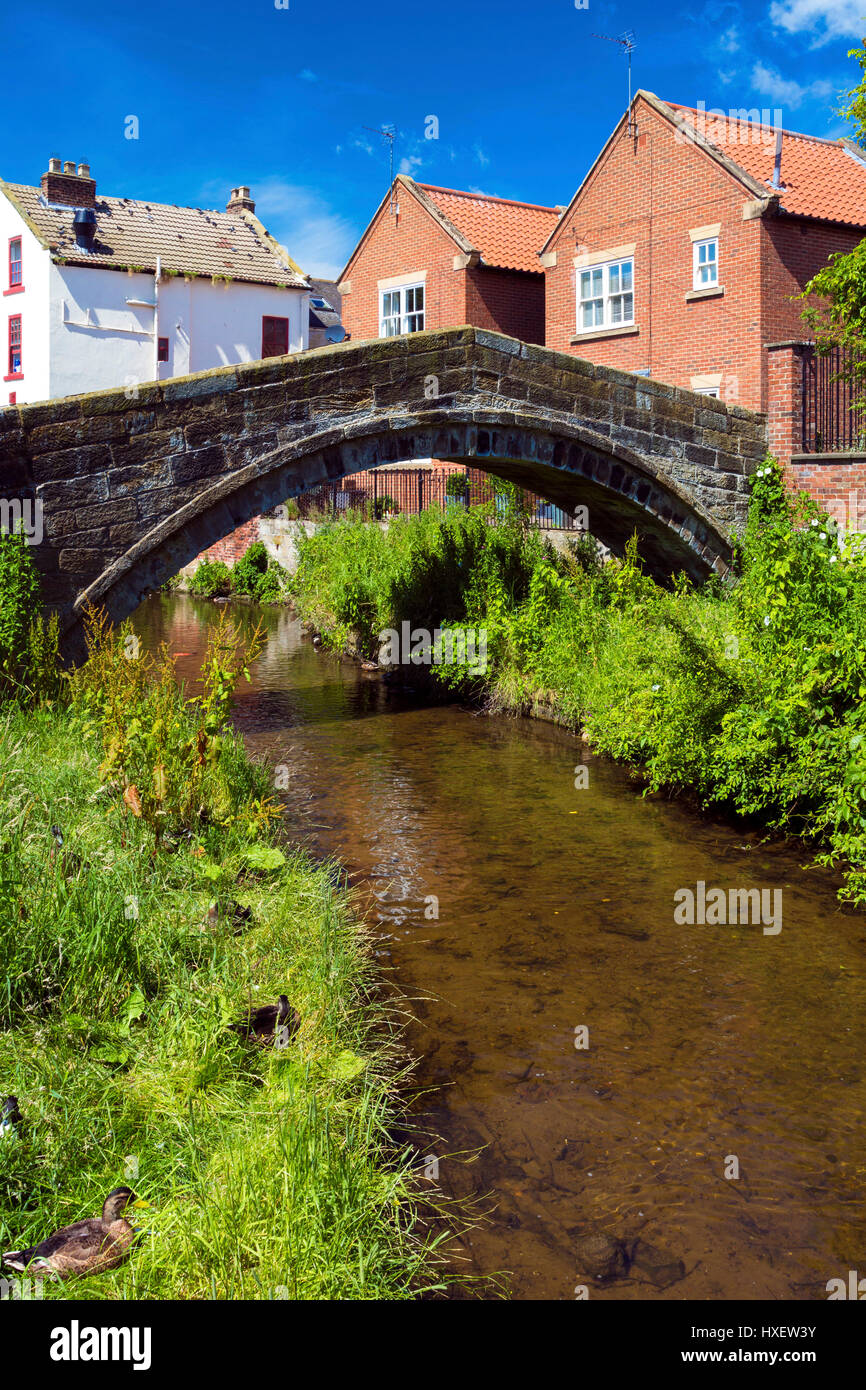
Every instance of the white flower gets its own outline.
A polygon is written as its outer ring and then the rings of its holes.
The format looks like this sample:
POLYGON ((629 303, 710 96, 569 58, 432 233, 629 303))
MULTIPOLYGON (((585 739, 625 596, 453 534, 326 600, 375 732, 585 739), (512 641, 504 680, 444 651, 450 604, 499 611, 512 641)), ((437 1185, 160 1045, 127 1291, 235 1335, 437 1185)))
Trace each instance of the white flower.
POLYGON ((769 626, 770 622, 770 618, 768 614, 767 616, 765 616, 763 621, 765 626, 769 626))
POLYGON ((812 527, 816 527, 820 524, 818 520, 817 519, 813 519, 810 524, 812 527))
POLYGON ((821 539, 827 539, 827 533, 824 531, 820 531, 819 535, 821 539))
POLYGON ((830 557, 830 562, 831 564, 836 563, 838 558, 835 554, 830 557))
POLYGON ((656 684, 651 687, 652 691, 656 692, 660 690, 660 685, 656 684))

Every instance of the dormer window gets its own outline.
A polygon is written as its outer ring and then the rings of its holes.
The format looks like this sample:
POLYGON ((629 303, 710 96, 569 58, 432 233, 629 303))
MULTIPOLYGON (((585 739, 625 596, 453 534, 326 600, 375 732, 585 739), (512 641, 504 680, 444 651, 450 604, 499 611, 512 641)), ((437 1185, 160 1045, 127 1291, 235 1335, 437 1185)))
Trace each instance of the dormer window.
POLYGON ((21 237, 11 238, 9 244, 9 289, 21 288, 23 284, 22 249, 22 241, 21 237))

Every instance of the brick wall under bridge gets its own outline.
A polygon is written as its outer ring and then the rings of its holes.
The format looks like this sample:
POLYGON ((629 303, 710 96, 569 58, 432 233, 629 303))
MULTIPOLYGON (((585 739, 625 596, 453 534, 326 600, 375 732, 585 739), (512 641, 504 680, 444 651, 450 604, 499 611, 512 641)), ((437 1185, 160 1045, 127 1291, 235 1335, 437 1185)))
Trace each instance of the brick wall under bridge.
POLYGON ((143 597, 198 554, 252 518, 311 487, 382 464, 433 457, 467 463, 513 481, 564 508, 588 507, 590 530, 617 552, 637 528, 648 569, 663 578, 679 568, 697 578, 729 568, 731 530, 745 520, 748 475, 767 449, 765 419, 738 407, 476 328, 464 327, 319 349, 304 354, 223 368, 138 388, 134 400, 121 388, 0 411, 0 496, 42 503, 45 535, 32 552, 43 575, 45 599, 60 611, 69 650, 78 647, 81 609, 89 602, 104 606, 115 621, 131 613, 143 597))

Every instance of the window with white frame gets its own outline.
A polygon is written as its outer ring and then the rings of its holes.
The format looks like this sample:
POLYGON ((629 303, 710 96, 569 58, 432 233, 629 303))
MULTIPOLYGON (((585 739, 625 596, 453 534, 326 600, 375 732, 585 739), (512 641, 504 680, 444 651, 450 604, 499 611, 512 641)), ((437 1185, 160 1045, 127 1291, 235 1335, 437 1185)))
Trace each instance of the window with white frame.
POLYGON ((578 304, 577 323, 578 331, 634 324, 633 260, 629 259, 595 266, 578 271, 578 304))
POLYGON ((423 330, 425 325, 425 290, 423 284, 398 287, 380 292, 380 337, 386 337, 423 330))
POLYGON ((720 386, 705 386, 695 388, 695 393, 718 399, 720 398, 720 386))
POLYGON ((693 243, 693 288, 698 290, 717 286, 719 281, 718 270, 718 238, 714 238, 693 243))

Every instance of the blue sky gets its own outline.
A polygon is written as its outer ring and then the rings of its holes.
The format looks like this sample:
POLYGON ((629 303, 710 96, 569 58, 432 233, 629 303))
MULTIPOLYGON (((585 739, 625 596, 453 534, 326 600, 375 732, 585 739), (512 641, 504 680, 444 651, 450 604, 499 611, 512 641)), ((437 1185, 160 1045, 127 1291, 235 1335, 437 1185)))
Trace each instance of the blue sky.
POLYGON ((427 182, 550 204, 567 202, 626 106, 626 61, 616 46, 591 36, 635 31, 634 84, 689 105, 781 108, 786 127, 829 136, 844 131, 832 108, 860 71, 845 53, 866 29, 866 0, 754 0, 750 3, 596 0, 579 9, 572 0, 294 0, 158 0, 143 6, 77 7, 47 1, 18 7, 6 78, 7 134, 0 157, 0 177, 36 184, 50 154, 89 161, 101 192, 200 206, 223 206, 232 185, 249 183, 263 221, 306 270, 325 275, 338 272, 388 186, 387 142, 364 127, 396 127, 396 168, 427 182), (139 139, 125 139, 126 117, 138 118, 139 139), (429 116, 438 118, 438 140, 424 136, 429 116))

